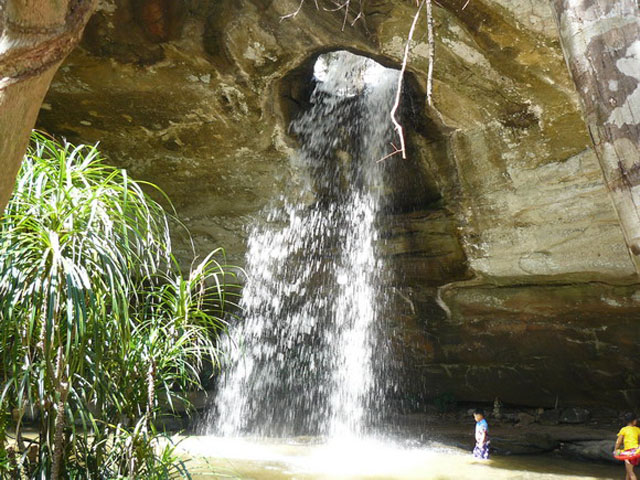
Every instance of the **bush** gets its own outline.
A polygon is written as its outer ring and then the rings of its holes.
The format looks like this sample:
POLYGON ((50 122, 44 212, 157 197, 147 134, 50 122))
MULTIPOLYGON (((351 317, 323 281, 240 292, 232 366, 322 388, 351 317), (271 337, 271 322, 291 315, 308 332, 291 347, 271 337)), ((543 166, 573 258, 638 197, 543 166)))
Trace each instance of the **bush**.
POLYGON ((123 171, 105 165, 96 147, 59 142, 35 132, 0 227, 0 412, 13 412, 12 418, 0 419, 0 468, 26 478, 170 478, 188 475, 171 445, 154 428, 159 398, 167 399, 170 406, 180 392, 201 388, 201 370, 207 362, 218 365, 215 337, 226 326, 222 315, 229 302, 225 281, 229 276, 221 249, 211 253, 185 276, 172 256, 167 213, 123 171), (39 434, 35 440, 23 438, 23 419, 28 412, 35 414, 39 434), (10 443, 5 435, 10 423, 16 439, 10 443))

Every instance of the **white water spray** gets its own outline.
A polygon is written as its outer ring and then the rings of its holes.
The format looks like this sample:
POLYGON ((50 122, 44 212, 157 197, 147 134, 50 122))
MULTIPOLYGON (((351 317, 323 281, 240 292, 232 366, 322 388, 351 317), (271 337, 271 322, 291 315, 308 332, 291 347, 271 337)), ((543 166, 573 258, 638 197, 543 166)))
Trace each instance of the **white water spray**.
POLYGON ((382 168, 377 161, 384 157, 393 134, 389 114, 393 103, 398 72, 381 66, 370 59, 345 52, 337 52, 320 56, 315 68, 316 86, 311 98, 312 106, 291 125, 301 144, 298 160, 308 173, 310 189, 315 199, 310 204, 302 199, 310 192, 303 192, 299 198, 284 198, 282 204, 271 209, 266 225, 257 226, 250 232, 247 257, 248 281, 243 294, 244 319, 230 334, 231 360, 221 381, 208 432, 227 436, 247 434, 265 436, 321 435, 339 436, 362 434, 380 412, 384 396, 380 372, 383 368, 385 344, 381 337, 380 319, 385 303, 380 291, 387 271, 377 251, 378 237, 376 219, 382 203, 382 168))

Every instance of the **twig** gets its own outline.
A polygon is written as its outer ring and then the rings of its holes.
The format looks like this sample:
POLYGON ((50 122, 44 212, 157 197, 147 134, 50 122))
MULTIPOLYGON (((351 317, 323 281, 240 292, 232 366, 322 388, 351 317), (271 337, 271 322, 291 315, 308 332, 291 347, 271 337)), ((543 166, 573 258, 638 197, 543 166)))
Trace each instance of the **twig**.
POLYGON ((396 95, 393 107, 390 114, 392 122, 399 137, 400 141, 400 148, 393 154, 401 153, 403 159, 406 159, 406 149, 403 128, 397 119, 396 114, 400 104, 404 75, 406 71, 410 50, 411 44, 422 8, 429 0, 421 0, 419 4, 410 29, 405 47, 402 65, 398 78, 398 81, 396 95))
POLYGON ((466 1, 463 7, 462 6, 462 10, 463 10, 467 7, 470 2, 470 0, 466 0, 466 1))
POLYGON ((386 155, 377 161, 377 163, 378 163, 382 162, 388 158, 392 157, 401 152, 401 150, 397 148, 397 147, 392 141, 390 144, 394 149, 392 152, 386 155))
MULTIPOLYGON (((285 15, 280 18, 281 22, 285 20, 285 19, 292 18, 296 17, 300 12, 302 9, 304 5, 306 0, 300 0, 300 2, 297 9, 293 12, 285 15)), ((314 0, 315 6, 319 11, 320 7, 318 3, 318 0, 314 0)))
POLYGON ((433 74, 434 63, 435 57, 435 44, 433 20, 432 7, 432 0, 426 0, 427 12, 427 28, 428 34, 429 56, 427 79, 427 104, 432 107, 433 74))
POLYGON ((339 11, 343 9, 345 10, 343 22, 342 27, 343 32, 348 21, 348 17, 350 10, 350 6, 351 0, 345 0, 343 4, 335 1, 333 2, 336 7, 334 8, 322 8, 328 12, 335 12, 339 11))
MULTIPOLYGON (((323 10, 329 12, 337 12, 344 9, 344 16, 342 26, 342 31, 344 31, 349 20, 349 15, 351 11, 351 0, 332 0, 333 7, 328 8, 319 6, 319 0, 314 0, 314 3, 317 10, 323 10)), ((301 11, 306 1, 307 0, 301 0, 297 8, 294 12, 285 15, 280 18, 280 21, 287 19, 296 17, 301 11)), ((360 9, 358 13, 350 24, 353 27, 359 20, 364 19, 364 0, 359 0, 360 9)))
POLYGON ((365 11, 365 6, 366 0, 359 0, 359 4, 360 8, 358 13, 351 24, 352 28, 358 21, 358 20, 362 19, 365 24, 365 29, 366 27, 366 23, 365 14, 364 9, 365 11))

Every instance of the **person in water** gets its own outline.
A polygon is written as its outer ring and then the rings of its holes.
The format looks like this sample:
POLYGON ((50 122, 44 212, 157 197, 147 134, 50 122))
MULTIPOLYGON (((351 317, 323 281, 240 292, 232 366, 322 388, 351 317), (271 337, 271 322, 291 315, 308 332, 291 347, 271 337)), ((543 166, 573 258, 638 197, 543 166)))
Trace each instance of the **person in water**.
MULTIPOLYGON (((639 448, 640 444, 640 428, 637 426, 638 422, 636 415, 629 413, 624 416, 625 425, 618 433, 617 440, 615 446, 614 455, 620 453, 622 445, 623 446, 622 451, 634 450, 639 448)), ((638 480, 634 472, 634 467, 640 463, 640 458, 636 458, 631 460, 625 460, 626 475, 625 480, 638 480)))
POLYGON ((473 416, 476 422, 475 431, 475 436, 476 444, 473 452, 473 456, 478 459, 487 460, 489 459, 490 440, 489 441, 488 430, 489 430, 487 420, 486 422, 484 411, 481 409, 477 409, 473 411, 473 416))

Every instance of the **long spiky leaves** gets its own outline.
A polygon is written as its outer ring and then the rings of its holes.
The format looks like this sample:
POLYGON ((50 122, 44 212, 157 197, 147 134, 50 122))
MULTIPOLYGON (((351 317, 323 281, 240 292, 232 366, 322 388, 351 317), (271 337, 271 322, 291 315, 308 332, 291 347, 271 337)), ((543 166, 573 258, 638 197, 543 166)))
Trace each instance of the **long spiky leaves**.
MULTIPOLYGON (((39 411, 38 462, 30 468, 35 479, 49 476, 55 452, 62 447, 64 468, 84 479, 138 474, 156 464, 165 473, 189 475, 180 464, 170 464, 172 448, 156 453, 154 422, 162 398, 173 409, 173 398, 185 399, 185 391, 202 388, 201 376, 204 363, 219 364, 215 338, 225 327, 225 307, 235 303, 226 289, 235 272, 216 260, 225 254, 217 249, 183 277, 171 252, 168 215, 125 171, 106 166, 96 146, 63 144, 36 131, 16 183, 15 192, 0 223, 0 410, 12 408, 24 413, 27 408, 39 411), (64 416, 66 445, 59 445, 53 427, 59 414, 64 416), (63 414, 53 407, 62 401, 63 414)), ((145 182, 145 189, 154 189, 165 198, 164 192, 145 182)))

